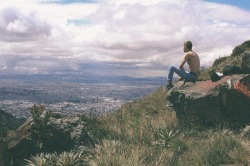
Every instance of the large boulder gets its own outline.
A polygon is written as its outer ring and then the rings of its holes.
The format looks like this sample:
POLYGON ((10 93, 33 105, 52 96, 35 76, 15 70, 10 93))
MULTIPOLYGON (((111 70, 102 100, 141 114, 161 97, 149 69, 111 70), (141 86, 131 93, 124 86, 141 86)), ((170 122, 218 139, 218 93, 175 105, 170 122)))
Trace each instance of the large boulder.
POLYGON ((243 53, 242 62, 241 66, 243 73, 248 74, 250 74, 250 52, 247 52, 247 51, 243 53))
POLYGON ((250 75, 247 74, 226 76, 217 82, 213 82, 209 80, 205 81, 198 81, 195 83, 189 83, 177 82, 173 88, 169 91, 167 95, 167 99, 172 103, 174 111, 175 111, 178 119, 182 122, 189 125, 198 122, 208 125, 228 124, 233 127, 239 127, 244 125, 250 122, 250 75))
POLYGON ((63 117, 59 115, 49 113, 45 111, 40 115, 28 118, 26 122, 20 127, 10 135, 6 137, 6 141, 8 145, 8 153, 11 158, 12 163, 16 164, 21 162, 25 158, 27 158, 38 153, 45 152, 49 153, 67 151, 80 144, 89 137, 87 132, 85 128, 85 122, 81 120, 81 116, 67 117, 63 117))

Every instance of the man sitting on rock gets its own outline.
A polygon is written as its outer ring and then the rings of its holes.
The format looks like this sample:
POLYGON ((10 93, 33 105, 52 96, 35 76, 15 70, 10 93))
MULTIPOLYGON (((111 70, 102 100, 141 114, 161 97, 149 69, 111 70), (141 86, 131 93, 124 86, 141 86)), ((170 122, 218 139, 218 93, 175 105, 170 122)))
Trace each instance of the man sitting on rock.
POLYGON ((198 55, 193 51, 192 50, 192 43, 191 41, 187 41, 184 43, 184 47, 183 49, 186 54, 185 55, 179 67, 171 65, 169 67, 168 82, 167 89, 169 89, 173 87, 172 82, 174 72, 175 73, 181 77, 177 80, 183 80, 187 82, 196 82, 197 79, 200 71, 200 60, 198 55), (189 67, 189 71, 185 71, 184 66, 187 61, 187 63, 189 67))

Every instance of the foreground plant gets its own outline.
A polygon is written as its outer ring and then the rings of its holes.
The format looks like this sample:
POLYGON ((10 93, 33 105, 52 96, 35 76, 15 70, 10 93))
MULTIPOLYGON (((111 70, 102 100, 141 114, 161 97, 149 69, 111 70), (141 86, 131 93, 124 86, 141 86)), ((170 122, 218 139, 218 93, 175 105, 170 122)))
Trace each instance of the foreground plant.
POLYGON ((42 153, 35 156, 32 156, 29 160, 27 159, 25 160, 26 164, 26 166, 44 166, 53 165, 53 164, 55 160, 55 155, 53 154, 46 154, 42 153))
POLYGON ((64 152, 60 154, 55 153, 51 154, 46 154, 42 153, 25 160, 26 164, 26 166, 87 166, 89 162, 90 159, 92 158, 93 154, 91 150, 85 148, 85 150, 80 151, 76 151, 64 152))

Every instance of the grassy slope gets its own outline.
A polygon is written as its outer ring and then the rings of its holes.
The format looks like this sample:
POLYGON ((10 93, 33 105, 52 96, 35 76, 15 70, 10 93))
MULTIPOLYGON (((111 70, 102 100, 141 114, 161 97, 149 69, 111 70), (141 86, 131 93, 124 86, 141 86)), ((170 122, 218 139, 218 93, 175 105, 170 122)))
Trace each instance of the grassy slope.
POLYGON ((61 154, 41 154, 26 161, 27 165, 33 166, 44 165, 55 165, 60 161, 61 164, 70 165, 66 163, 79 163, 74 165, 80 166, 88 164, 94 166, 143 166, 190 165, 194 166, 207 165, 231 164, 235 163, 239 164, 250 162, 250 153, 249 149, 250 141, 236 132, 231 131, 224 127, 220 127, 210 129, 197 126, 192 128, 186 128, 179 125, 174 112, 170 110, 166 107, 167 102, 165 98, 165 93, 163 88, 159 88, 156 92, 142 99, 123 105, 121 109, 116 112, 97 119, 88 119, 88 127, 89 131, 93 136, 97 143, 95 147, 90 147, 92 152, 88 150, 83 153, 73 151, 61 154))
MULTIPOLYGON (((211 129, 206 129, 199 127, 188 129, 182 126, 178 125, 175 113, 170 110, 166 107, 167 102, 165 99, 165 94, 163 88, 159 88, 156 92, 145 98, 125 105, 118 111, 101 119, 103 128, 107 131, 109 131, 108 137, 100 139, 101 145, 97 156, 92 162, 93 165, 137 165, 155 165, 159 166, 164 165, 216 165, 230 163, 243 163, 249 160, 249 152, 243 143, 243 139, 240 135, 230 131, 224 127, 220 127, 211 129)), ((247 140, 244 144, 249 143, 247 140)))

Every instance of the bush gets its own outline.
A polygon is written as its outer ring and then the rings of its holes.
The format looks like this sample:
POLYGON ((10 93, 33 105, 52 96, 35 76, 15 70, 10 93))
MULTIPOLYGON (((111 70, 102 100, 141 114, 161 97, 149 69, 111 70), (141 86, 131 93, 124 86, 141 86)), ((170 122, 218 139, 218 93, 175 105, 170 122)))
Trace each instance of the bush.
POLYGON ((235 47, 232 52, 231 56, 238 56, 250 48, 250 40, 248 41, 247 41, 238 46, 235 47))
POLYGON ((31 112, 33 120, 34 121, 32 125, 30 130, 30 134, 29 138, 33 141, 37 149, 37 152, 52 152, 56 151, 59 152, 72 149, 73 147, 74 142, 72 142, 70 135, 48 125, 50 117, 51 117, 53 113, 45 111, 45 107, 43 106, 38 106, 34 105, 31 109, 31 112))
POLYGON ((5 137, 7 134, 9 130, 9 129, 4 126, 0 124, 0 139, 5 137))
POLYGON ((224 56, 225 57, 221 57, 215 60, 212 66, 214 67, 225 61, 228 57, 224 56))

